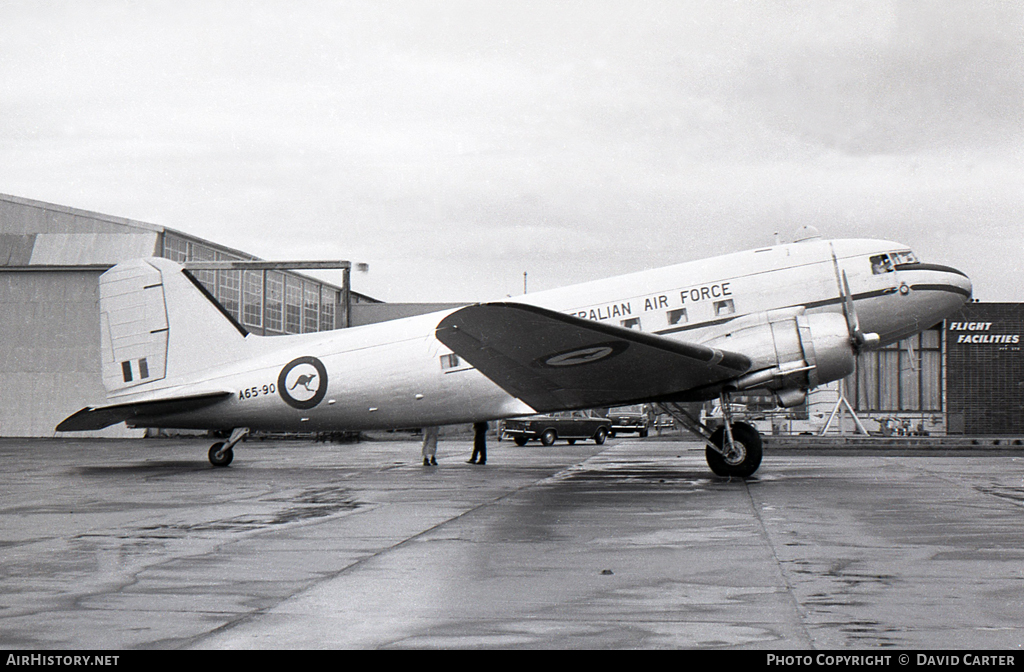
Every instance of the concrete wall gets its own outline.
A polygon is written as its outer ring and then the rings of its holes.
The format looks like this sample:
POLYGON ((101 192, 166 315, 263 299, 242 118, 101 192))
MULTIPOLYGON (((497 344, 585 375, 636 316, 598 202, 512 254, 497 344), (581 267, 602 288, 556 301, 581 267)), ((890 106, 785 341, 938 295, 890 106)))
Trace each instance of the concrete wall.
MULTIPOLYGON (((0 415, 0 437, 36 437, 65 436, 53 430, 61 420, 85 406, 106 403, 106 394, 101 382, 98 295, 98 271, 4 271, 0 269, 0 415)), ((80 432, 68 436, 95 436, 114 437, 141 436, 142 430, 129 430, 122 424, 96 432, 80 432)))

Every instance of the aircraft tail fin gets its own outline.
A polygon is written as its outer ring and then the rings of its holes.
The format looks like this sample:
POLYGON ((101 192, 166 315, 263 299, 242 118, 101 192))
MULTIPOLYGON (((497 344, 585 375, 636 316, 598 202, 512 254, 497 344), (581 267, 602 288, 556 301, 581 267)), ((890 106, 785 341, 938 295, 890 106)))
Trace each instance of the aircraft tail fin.
POLYGON ((218 304, 202 285, 178 264, 161 257, 121 262, 102 275, 99 284, 103 383, 109 395, 160 388, 177 384, 193 375, 236 360, 245 354, 248 332, 218 304))

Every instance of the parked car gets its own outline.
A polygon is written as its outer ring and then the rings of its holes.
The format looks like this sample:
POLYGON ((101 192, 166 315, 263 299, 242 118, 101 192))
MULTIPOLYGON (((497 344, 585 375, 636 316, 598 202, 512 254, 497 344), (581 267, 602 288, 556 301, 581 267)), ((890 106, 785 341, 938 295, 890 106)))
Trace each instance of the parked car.
POLYGON ((539 440, 543 445, 548 446, 561 439, 573 444, 578 440, 592 439, 598 445, 602 444, 611 431, 611 422, 609 418, 590 411, 567 411, 505 420, 504 434, 510 437, 519 446, 523 446, 530 440, 539 440))
POLYGON ((636 433, 641 437, 647 437, 649 432, 649 419, 642 404, 629 406, 610 408, 607 415, 611 421, 611 427, 610 436, 628 433, 636 433))

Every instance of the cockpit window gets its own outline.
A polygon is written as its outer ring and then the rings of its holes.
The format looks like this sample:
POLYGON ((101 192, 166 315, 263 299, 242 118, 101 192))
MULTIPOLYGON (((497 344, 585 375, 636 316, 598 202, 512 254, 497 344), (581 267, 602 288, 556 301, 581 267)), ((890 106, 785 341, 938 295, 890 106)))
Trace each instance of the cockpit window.
POLYGON ((914 253, 909 250, 896 252, 890 253, 890 257, 895 265, 910 264, 919 263, 914 253))
POLYGON ((909 250, 905 250, 870 257, 870 261, 873 274, 880 274, 892 272, 900 265, 919 263, 914 253, 909 250))
POLYGON ((870 257, 870 261, 873 274, 881 274, 895 271, 890 259, 889 255, 885 254, 870 257))

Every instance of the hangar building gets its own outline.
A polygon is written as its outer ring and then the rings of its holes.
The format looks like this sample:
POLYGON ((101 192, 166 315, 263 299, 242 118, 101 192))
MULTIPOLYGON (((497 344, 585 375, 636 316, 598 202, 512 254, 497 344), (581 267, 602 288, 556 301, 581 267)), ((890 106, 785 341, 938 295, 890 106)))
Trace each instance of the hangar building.
MULTIPOLYGON (((0 437, 51 437, 58 422, 85 406, 105 403, 106 393, 101 383, 98 296, 98 276, 118 261, 157 255, 178 261, 256 260, 252 255, 166 227, 0 194, 0 425, 0 437)), ((342 288, 291 271, 194 271, 195 275, 229 312, 252 333, 270 335, 313 332, 349 326, 351 306, 380 302, 342 288)), ((121 424, 96 432, 79 432, 75 436, 141 436, 145 430, 128 430, 121 424)))

